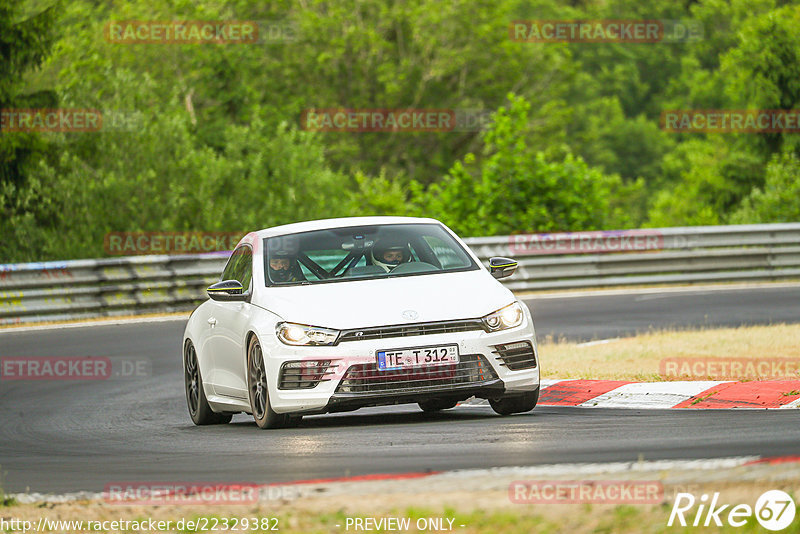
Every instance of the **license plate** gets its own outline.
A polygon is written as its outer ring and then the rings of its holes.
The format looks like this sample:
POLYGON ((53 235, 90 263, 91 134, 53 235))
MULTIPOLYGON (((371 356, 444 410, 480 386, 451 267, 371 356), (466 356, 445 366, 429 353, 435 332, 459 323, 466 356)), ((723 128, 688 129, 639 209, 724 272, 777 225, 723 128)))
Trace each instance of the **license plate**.
POLYGON ((410 368, 425 366, 459 363, 459 358, 458 345, 442 345, 444 346, 420 347, 406 349, 377 351, 378 369, 382 371, 410 368))

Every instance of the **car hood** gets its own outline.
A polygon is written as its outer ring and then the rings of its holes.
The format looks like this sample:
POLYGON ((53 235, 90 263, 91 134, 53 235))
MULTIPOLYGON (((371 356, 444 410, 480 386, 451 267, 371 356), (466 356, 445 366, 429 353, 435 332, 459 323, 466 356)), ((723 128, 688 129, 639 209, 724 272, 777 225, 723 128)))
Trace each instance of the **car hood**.
POLYGON ((514 295, 482 269, 473 271, 330 283, 298 286, 265 288, 254 303, 273 312, 287 321, 338 329, 362 328, 376 326, 482 317, 514 301, 514 295))

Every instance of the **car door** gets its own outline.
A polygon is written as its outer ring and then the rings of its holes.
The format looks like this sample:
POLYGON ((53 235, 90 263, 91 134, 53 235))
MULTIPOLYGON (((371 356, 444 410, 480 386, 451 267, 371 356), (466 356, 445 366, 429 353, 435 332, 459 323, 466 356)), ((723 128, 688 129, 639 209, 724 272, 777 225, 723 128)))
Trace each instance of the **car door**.
MULTIPOLYGON (((247 398, 245 334, 252 308, 251 304, 245 301, 227 302, 212 301, 212 308, 207 322, 209 330, 208 343, 214 370, 212 380, 213 387, 216 394, 243 399, 247 398)), ((222 280, 238 280, 247 292, 252 292, 253 255, 250 246, 246 244, 236 248, 223 272, 222 280)))

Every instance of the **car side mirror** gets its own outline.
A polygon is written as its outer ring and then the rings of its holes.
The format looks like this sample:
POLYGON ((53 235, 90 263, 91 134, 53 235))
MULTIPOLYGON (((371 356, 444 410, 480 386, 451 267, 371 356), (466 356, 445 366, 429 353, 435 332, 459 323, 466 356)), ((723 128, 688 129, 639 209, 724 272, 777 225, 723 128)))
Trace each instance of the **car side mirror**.
POLYGON ((514 260, 503 257, 492 257, 489 261, 491 274, 494 278, 499 279, 511 276, 516 270, 519 264, 514 260))
POLYGON ((219 301, 243 301, 247 299, 250 293, 245 291, 240 281, 234 280, 224 280, 216 283, 207 288, 207 294, 212 300, 219 301))

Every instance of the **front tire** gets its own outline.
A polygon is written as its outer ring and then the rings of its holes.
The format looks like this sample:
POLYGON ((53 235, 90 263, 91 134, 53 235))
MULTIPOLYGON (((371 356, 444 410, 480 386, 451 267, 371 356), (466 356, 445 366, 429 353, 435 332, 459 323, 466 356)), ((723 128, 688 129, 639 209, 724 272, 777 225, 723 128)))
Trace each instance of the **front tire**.
POLYGON ((230 422, 233 414, 217 413, 213 411, 207 401, 205 394, 196 351, 191 341, 187 341, 184 352, 184 366, 185 388, 188 408, 190 416, 194 424, 199 426, 215 424, 226 424, 230 422))
POLYGON ((287 426, 292 422, 288 414, 277 414, 270 406, 266 372, 262 350, 256 337, 253 336, 248 346, 248 387, 251 409, 254 419, 259 428, 264 429, 282 428, 287 426))
POLYGON ((539 394, 539 388, 534 391, 525 393, 521 395, 508 396, 497 399, 488 399, 493 410, 500 415, 506 416, 511 414, 528 412, 534 409, 538 402, 539 394))

